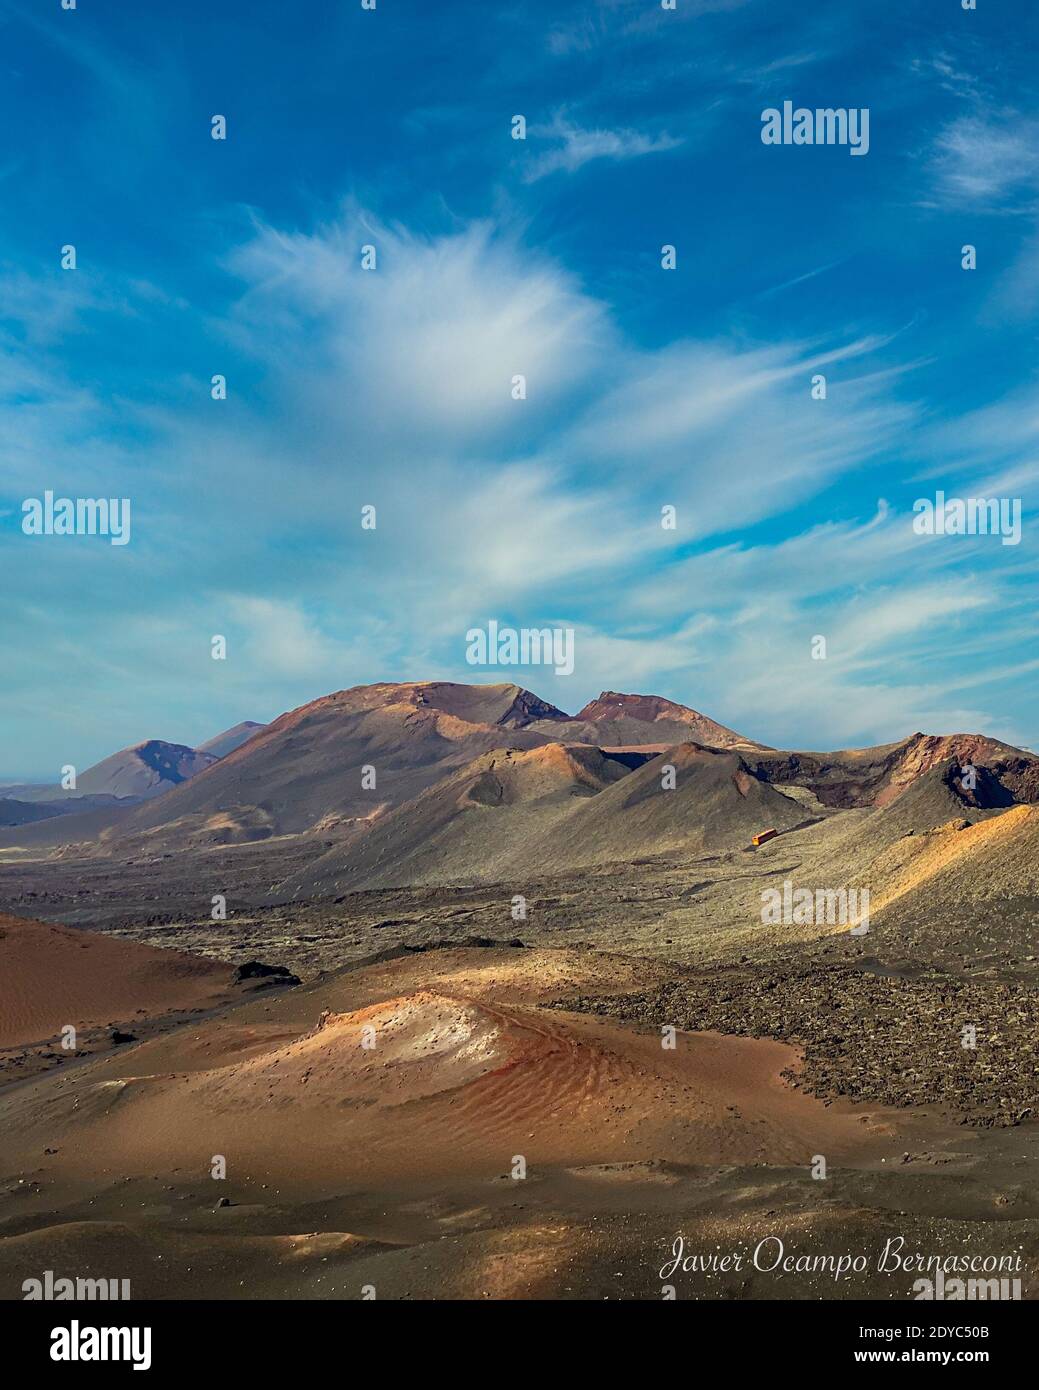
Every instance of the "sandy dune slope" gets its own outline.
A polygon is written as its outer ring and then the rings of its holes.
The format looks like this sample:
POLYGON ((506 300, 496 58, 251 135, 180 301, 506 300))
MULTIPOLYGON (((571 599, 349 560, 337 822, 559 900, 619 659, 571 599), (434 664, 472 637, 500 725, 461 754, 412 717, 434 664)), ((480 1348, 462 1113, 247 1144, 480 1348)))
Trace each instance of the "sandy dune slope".
MULTIPOLYGON (((678 1031, 674 1050, 661 1047, 661 1017, 632 1026, 544 1006, 571 990, 616 994, 673 978, 667 964, 579 949, 451 949, 414 953, 322 979, 278 997, 256 999, 68 1072, 0 1092, 0 1122, 5 1138, 0 1186, 11 1198, 0 1231, 0 1297, 20 1297, 22 1281, 41 1272, 131 1279, 134 1297, 362 1297, 375 1286, 378 1298, 660 1297, 661 1274, 679 1231, 693 1251, 751 1247, 769 1233, 808 1250, 872 1249, 893 1234, 922 1249, 960 1247, 1004 1203, 1001 1235, 1034 1252, 1036 1209, 995 1137, 996 1166, 973 1157, 978 1136, 899 1112, 813 1100, 783 1076, 799 1054, 783 1042, 678 1031), (822 1185, 810 1176, 816 1154, 826 1155, 831 1180, 822 1185), (226 1159, 226 1179, 211 1177, 216 1154, 226 1159), (951 1203, 970 1217, 956 1222, 942 1214, 951 1203)), ((785 1280, 745 1269, 731 1276, 682 1273, 680 1297, 908 1297, 908 1281, 865 1279, 836 1287, 825 1275, 785 1280)), ((1013 1161, 1019 1164, 1024 1132, 1014 1135, 1013 1161)))
POLYGON ((423 1183, 466 1172, 489 1179, 509 1171, 517 1154, 530 1166, 666 1159, 684 1163, 780 1161, 806 1165, 821 1144, 829 1155, 861 1151, 872 1142, 849 1107, 826 1106, 792 1089, 780 1074, 797 1060, 796 1050, 777 1042, 710 1035, 681 1035, 674 1050, 662 1047, 659 1031, 638 1034, 608 1021, 537 1008, 531 986, 541 953, 521 952, 527 983, 513 972, 512 952, 456 952, 439 961, 404 959, 268 1003, 256 1003, 10 1095, 0 1105, 13 1152, 29 1158, 50 1146, 64 1155, 57 1167, 81 1181, 110 1170, 131 1178, 184 1170, 204 1177, 214 1154, 223 1154, 237 1179, 299 1192, 344 1182, 423 1183), (398 992, 354 1008, 337 1009, 338 995, 380 995, 388 988, 398 992), (464 968, 473 954, 481 957, 479 970, 464 968))
POLYGON ((988 897, 1039 896, 1039 805, 1020 805, 972 824, 959 817, 926 833, 904 837, 874 863, 874 873, 881 885, 875 900, 875 912, 911 897, 923 917, 939 902, 978 903, 988 897))
POLYGON ((66 1023, 82 1030, 114 1021, 212 1005, 228 994, 232 969, 220 963, 75 929, 0 915, 0 1047, 34 1043, 57 1035, 66 1023))

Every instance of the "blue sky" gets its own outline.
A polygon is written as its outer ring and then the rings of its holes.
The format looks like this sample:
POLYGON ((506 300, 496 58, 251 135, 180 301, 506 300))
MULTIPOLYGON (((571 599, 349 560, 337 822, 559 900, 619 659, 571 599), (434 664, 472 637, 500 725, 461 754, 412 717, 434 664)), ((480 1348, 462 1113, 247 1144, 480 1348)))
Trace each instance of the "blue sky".
POLYGON ((0 775, 47 777, 149 736, 194 744, 244 717, 263 720, 334 689, 379 679, 515 679, 571 711, 604 688, 659 692, 776 746, 830 748, 968 728, 1038 746, 1034 496, 1039 475, 1039 13, 1029 0, 809 6, 782 0, 616 0, 505 4, 321 0, 126 5, 118 0, 0 0, 0 195, 0 651, 0 775), (489 621, 576 629, 576 671, 481 671, 465 665, 465 632, 489 621), (44 493, 131 498, 133 541, 22 534, 22 501, 44 493), (1023 539, 914 535, 911 504, 941 488, 949 495, 1021 498, 1023 539), (760 112, 783 104, 870 109, 870 148, 764 146, 760 112), (228 400, 210 399, 213 374, 227 375, 228 400), (212 635, 228 637, 228 660, 210 659, 212 635), (378 270, 361 270, 363 244, 377 246, 378 270), (361 531, 362 505, 377 506, 377 530, 361 531), (977 246, 978 269, 960 269, 963 244, 977 246), (215 113, 227 116, 227 141, 209 138, 215 113), (826 374, 827 400, 811 400, 810 380, 826 374), (511 399, 513 374, 527 376, 527 400, 511 399), (660 268, 662 245, 677 247, 677 269, 660 268), (60 269, 63 245, 76 245, 77 269, 60 269), (677 507, 677 529, 660 528, 663 505, 677 507), (526 116, 527 140, 511 139, 513 115, 526 116), (827 637, 827 659, 811 660, 813 636, 827 637))

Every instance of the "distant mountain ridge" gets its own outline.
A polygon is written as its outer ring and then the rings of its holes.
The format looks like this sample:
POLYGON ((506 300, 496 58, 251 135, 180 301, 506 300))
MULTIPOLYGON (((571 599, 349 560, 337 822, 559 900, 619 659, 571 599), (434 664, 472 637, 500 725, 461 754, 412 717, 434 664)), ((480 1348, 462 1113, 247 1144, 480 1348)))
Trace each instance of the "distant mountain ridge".
POLYGON ((107 759, 79 780, 93 795, 60 810, 87 809, 63 827, 59 820, 31 818, 12 790, 0 844, 36 846, 75 844, 75 852, 117 857, 200 850, 286 836, 306 836, 313 842, 313 864, 283 887, 294 896, 394 883, 486 879, 488 875, 535 863, 547 872, 608 862, 610 856, 654 856, 744 846, 758 832, 849 809, 883 810, 900 804, 905 812, 875 827, 888 839, 956 816, 990 814, 1017 802, 1039 801, 1039 757, 982 735, 925 735, 922 732, 888 745, 829 753, 770 749, 697 710, 659 696, 605 690, 573 716, 514 683, 471 685, 444 681, 381 682, 334 692, 285 713, 266 726, 246 720, 196 749, 149 741, 107 759), (665 790, 666 768, 674 766, 677 782, 665 790))
POLYGON ((767 746, 749 739, 697 711, 661 697, 605 691, 572 717, 563 716, 563 721, 551 728, 538 723, 532 726, 562 741, 592 742, 612 746, 667 745, 687 741, 718 748, 765 751, 767 746))
POLYGON ((148 740, 131 748, 116 753, 82 774, 77 783, 77 790, 82 794, 149 798, 158 795, 196 775, 217 760, 213 755, 202 753, 185 745, 172 744, 159 740, 148 740))
POLYGON ((198 745, 195 751, 209 754, 216 758, 222 758, 239 747, 267 726, 254 721, 246 720, 198 745))
POLYGON ((183 745, 152 739, 118 751, 77 775, 75 789, 64 790, 60 785, 29 786, 3 789, 3 797, 31 803, 83 802, 94 799, 146 799, 157 796, 195 775, 217 760, 214 756, 183 745))
POLYGON ((622 696, 607 691, 583 711, 589 718, 573 717, 513 682, 470 686, 441 680, 358 686, 320 698, 283 715, 156 805, 141 807, 120 824, 120 833, 134 835, 176 820, 196 826, 199 818, 231 808, 258 807, 268 816, 272 833, 301 833, 333 816, 343 822, 362 820, 404 803, 482 754, 505 747, 520 751, 556 742, 656 749, 692 739, 711 745, 759 750, 765 748, 694 711, 654 696, 622 696), (375 786, 362 786, 363 768, 374 769, 375 786))
POLYGON ((146 800, 159 796, 193 777, 245 742, 265 725, 245 721, 216 736, 197 748, 156 739, 146 740, 118 751, 77 775, 75 788, 66 790, 59 784, 14 784, 0 788, 0 825, 27 823, 44 817, 102 807, 114 801, 125 803, 146 800), (16 802, 23 806, 47 806, 49 810, 36 815, 17 809, 16 802))

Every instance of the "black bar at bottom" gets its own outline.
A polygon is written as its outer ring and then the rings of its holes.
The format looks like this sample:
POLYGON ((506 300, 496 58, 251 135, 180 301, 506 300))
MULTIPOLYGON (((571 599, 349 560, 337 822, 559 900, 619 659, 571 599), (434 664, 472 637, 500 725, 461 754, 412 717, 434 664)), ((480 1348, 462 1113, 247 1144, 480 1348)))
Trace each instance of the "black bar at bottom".
POLYGON ((482 1362, 480 1376, 514 1380, 525 1365, 538 1376, 552 1363, 558 1376, 564 1351, 582 1369, 623 1347, 643 1361, 646 1375, 658 1376, 657 1355, 685 1362, 685 1376, 699 1378, 709 1356, 730 1370, 882 1370, 888 1365, 962 1365, 1010 1370, 1035 1343, 1028 1303, 708 1302, 613 1303, 531 1302, 465 1304, 446 1302, 296 1303, 252 1302, 7 1303, 0 1305, 6 1358, 15 1357, 26 1373, 54 1371, 64 1378, 94 1371, 143 1375, 277 1373, 367 1376, 380 1367, 394 1381, 411 1362, 426 1375, 447 1357, 458 1375, 482 1362), (502 1359, 495 1369, 487 1362, 488 1346, 497 1346, 502 1359))

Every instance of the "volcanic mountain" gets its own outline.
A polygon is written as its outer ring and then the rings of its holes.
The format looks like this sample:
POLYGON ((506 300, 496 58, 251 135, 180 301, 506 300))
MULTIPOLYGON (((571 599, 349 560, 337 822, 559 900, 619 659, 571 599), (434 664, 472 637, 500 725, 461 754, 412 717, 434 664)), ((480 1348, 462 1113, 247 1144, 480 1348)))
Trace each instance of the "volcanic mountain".
POLYGON ((856 884, 872 891, 871 915, 878 923, 888 956, 918 957, 924 951, 930 961, 960 966, 967 959, 983 972, 1003 968, 1015 973, 1035 958, 1035 943, 1039 930, 1039 804, 974 807, 960 795, 950 767, 933 769, 891 806, 874 813, 843 859, 845 870, 858 862, 851 876, 856 884))
POLYGON ((216 759, 212 755, 192 749, 184 745, 172 744, 157 740, 150 740, 114 754, 87 771, 78 779, 77 790, 83 793, 150 798, 158 796, 201 772, 216 759))
POLYGON ((1000 900, 1013 912, 1022 913, 1028 906, 1034 923, 1039 902, 1036 898, 1039 857, 1039 806, 1021 804, 974 821, 955 817, 928 832, 901 837, 896 851, 889 851, 884 887, 877 908, 918 893, 921 916, 926 912, 929 897, 933 900, 936 882, 940 880, 945 901, 1000 900))
POLYGON ((55 784, 8 785, 0 789, 0 825, 9 826, 32 822, 54 815, 100 809, 115 802, 130 803, 158 796, 189 779, 246 741, 265 725, 244 721, 195 748, 159 740, 148 740, 121 750, 78 775, 76 789, 67 791, 55 784), (28 805, 47 806, 35 815, 28 814, 28 805))
POLYGON ((223 758, 243 744, 267 725, 253 721, 247 720, 239 723, 199 745, 196 751, 209 754, 216 758, 223 758))
POLYGON ((1039 758, 984 735, 966 734, 935 736, 918 732, 899 742, 871 747, 822 753, 768 750, 747 760, 756 775, 774 784, 808 787, 823 804, 836 808, 890 805, 930 770, 950 762, 960 766, 987 770, 988 794, 995 804, 1039 800, 1039 758), (995 779, 1006 794, 1001 803, 991 785, 995 779))
POLYGON ((483 752, 506 745, 535 748, 548 740, 527 728, 532 722, 566 718, 561 711, 514 685, 470 686, 439 682, 359 686, 324 697, 281 716, 190 783, 177 789, 160 805, 141 807, 119 825, 128 835, 192 817, 220 813, 231 807, 258 807, 267 815, 273 833, 298 833, 332 817, 343 827, 406 800, 483 752))
POLYGON ((350 889, 470 881, 527 880, 542 873, 674 852, 699 852, 706 848, 742 849, 756 832, 769 827, 788 828, 806 818, 802 806, 753 776, 740 755, 687 742, 659 755, 626 751, 614 754, 589 746, 556 744, 526 752, 510 751, 483 756, 404 805, 368 824, 276 890, 274 898, 330 896, 350 889))
POLYGON ((658 696, 632 694, 604 691, 572 718, 548 727, 538 721, 532 727, 560 741, 589 743, 610 747, 633 746, 654 746, 660 751, 681 742, 693 742, 713 748, 766 751, 766 745, 752 741, 696 711, 658 696))
POLYGON ((922 833, 953 820, 977 821, 998 813, 1015 804, 1015 798, 999 779, 997 771, 983 765, 974 765, 973 776, 965 783, 963 770, 958 760, 950 759, 929 768, 906 786, 896 798, 884 801, 873 824, 887 836, 922 833))
POLYGON ((212 754, 160 740, 148 740, 116 752, 78 775, 75 789, 66 791, 59 784, 4 788, 5 796, 28 802, 62 803, 67 801, 97 804, 99 798, 133 798, 139 800, 157 797, 199 773, 217 760, 212 754))
POLYGON ((567 816, 577 801, 594 795, 629 774, 631 754, 609 757, 596 748, 580 745, 549 744, 531 749, 500 749, 480 756, 399 807, 362 826, 319 859, 290 884, 280 887, 274 896, 325 896, 354 886, 457 880, 466 876, 485 877, 529 840, 567 816))
POLYGON ((734 740, 749 748, 759 748, 695 712, 654 697, 614 697, 634 702, 630 716, 619 706, 601 707, 602 696, 575 719, 513 683, 481 686, 438 682, 410 682, 356 687, 330 695, 281 716, 187 786, 181 787, 154 807, 141 808, 119 826, 127 835, 231 807, 260 807, 269 818, 273 833, 297 833, 314 827, 339 832, 409 800, 480 755, 496 749, 531 749, 558 742, 665 747, 700 727, 722 740, 734 740), (577 735, 590 730, 591 739, 577 735))
POLYGON ((301 834, 312 835, 314 863, 282 884, 289 896, 336 894, 349 887, 459 881, 591 865, 640 857, 742 846, 756 832, 842 809, 891 807, 923 781, 900 821, 877 822, 867 838, 873 855, 910 829, 929 829, 973 808, 980 813, 1039 797, 1039 759, 994 739, 968 733, 939 737, 917 733, 898 743, 831 753, 787 752, 756 743, 699 712, 658 696, 604 692, 572 717, 515 684, 473 685, 428 681, 354 687, 311 702, 259 728, 248 721, 210 741, 208 748, 232 746, 225 756, 152 742, 124 751, 81 776, 80 790, 107 793, 116 808, 64 830, 57 820, 2 830, 0 844, 33 848, 76 842, 77 851, 119 857, 216 847, 301 834), (678 771, 676 788, 665 791, 660 778, 669 757, 678 771), (954 780, 957 769, 975 767, 973 790, 954 780))

